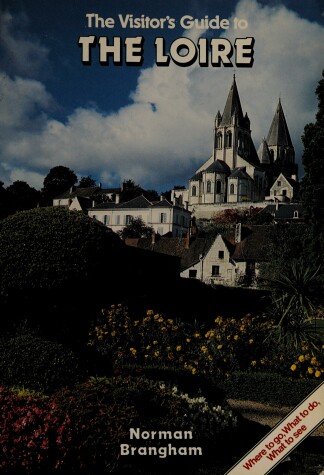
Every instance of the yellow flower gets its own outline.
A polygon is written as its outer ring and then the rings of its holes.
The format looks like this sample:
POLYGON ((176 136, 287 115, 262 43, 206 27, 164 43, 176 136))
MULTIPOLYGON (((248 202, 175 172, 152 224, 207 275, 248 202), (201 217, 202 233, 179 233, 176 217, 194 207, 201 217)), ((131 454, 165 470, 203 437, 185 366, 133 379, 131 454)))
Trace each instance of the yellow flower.
POLYGON ((219 350, 222 349, 223 345, 221 344, 217 346, 218 351, 219 350))
POLYGON ((316 378, 319 378, 321 375, 321 371, 320 370, 316 370, 315 375, 316 378))
POLYGON ((291 365, 290 369, 292 370, 290 371, 296 371, 297 367, 296 364, 292 364, 294 365, 291 365))
POLYGON ((148 316, 152 316, 154 314, 153 310, 147 310, 146 315, 148 316))
POLYGON ((255 360, 251 361, 251 366, 256 366, 257 362, 258 361, 255 360))
POLYGON ((173 319, 168 319, 167 321, 171 326, 173 323, 173 319))
POLYGON ((111 334, 112 337, 115 337, 116 336, 116 332, 114 331, 112 331, 111 334))
POLYGON ((176 351, 179 351, 177 352, 181 351, 181 345, 179 345, 176 347, 176 351))
POLYGON ((153 340, 153 345, 157 345, 158 343, 159 342, 155 340, 154 342, 153 340))
POLYGON ((186 338, 186 342, 188 343, 192 340, 190 338, 186 338))
POLYGON ((308 374, 313 374, 314 372, 313 368, 309 367, 308 366, 308 371, 307 369, 308 374))
POLYGON ((149 356, 150 355, 146 354, 145 353, 144 358, 148 358, 149 356))
POLYGON ((229 334, 227 337, 228 342, 230 340, 231 336, 229 334))
POLYGON ((164 321, 163 318, 164 317, 159 317, 158 322, 161 323, 164 321))
POLYGON ((311 364, 316 365, 317 361, 316 357, 314 357, 316 356, 312 357, 311 362, 311 364))
POLYGON ((130 353, 131 351, 132 355, 136 355, 137 351, 135 348, 130 348, 130 353))
POLYGON ((213 360, 213 357, 210 355, 208 355, 208 360, 211 361, 213 360))
POLYGON ((239 336, 237 335, 236 336, 235 334, 234 339, 236 342, 239 338, 239 336))
POLYGON ((155 357, 158 357, 160 353, 159 351, 155 351, 154 354, 155 357))
POLYGON ((146 348, 146 350, 150 350, 151 349, 151 345, 148 345, 146 348))
POLYGON ((303 362, 305 359, 304 355, 300 355, 298 359, 300 362, 303 362))
POLYGON ((196 338, 199 338, 200 337, 200 333, 196 332, 196 334, 195 332, 193 336, 196 338))
POLYGON ((197 369, 193 367, 191 371, 192 374, 195 374, 197 370, 195 370, 197 369))
POLYGON ((253 338, 252 340, 251 338, 249 341, 249 344, 253 344, 254 342, 253 338))
POLYGON ((209 350, 208 349, 206 346, 202 346, 201 349, 202 352, 205 353, 209 350))

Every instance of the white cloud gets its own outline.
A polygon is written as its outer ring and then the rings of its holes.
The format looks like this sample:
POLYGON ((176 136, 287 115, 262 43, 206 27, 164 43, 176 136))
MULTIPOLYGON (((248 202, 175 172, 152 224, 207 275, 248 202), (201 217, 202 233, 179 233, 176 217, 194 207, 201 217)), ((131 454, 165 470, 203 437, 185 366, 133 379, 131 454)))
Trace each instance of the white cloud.
MULTIPOLYGON (((131 104, 110 115, 106 115, 94 109, 79 108, 74 111, 64 124, 46 116, 51 104, 51 98, 41 83, 20 78, 0 80, 0 94, 4 99, 5 109, 0 119, 3 124, 7 117, 6 132, 2 137, 2 159, 10 164, 13 178, 15 169, 34 173, 34 181, 53 166, 60 164, 70 167, 79 174, 89 173, 93 176, 101 176, 105 186, 116 184, 115 179, 132 178, 143 186, 161 188, 166 184, 186 184, 191 175, 211 154, 213 121, 218 109, 222 112, 232 80, 233 69, 223 68, 201 68, 195 65, 183 68, 171 64, 168 68, 154 66, 141 71, 131 104), (10 104, 15 104, 15 110, 11 110, 10 104)), ((314 91, 321 76, 324 38, 324 29, 319 25, 305 20, 283 7, 261 7, 255 0, 242 0, 237 6, 234 16, 246 19, 250 26, 245 30, 229 30, 225 33, 229 38, 255 36, 255 60, 253 68, 237 69, 236 76, 243 109, 250 117, 253 138, 256 148, 268 131, 280 96, 297 155, 301 153, 300 137, 306 123, 314 120, 317 104, 314 91)), ((193 39, 197 32, 191 32, 193 39)))

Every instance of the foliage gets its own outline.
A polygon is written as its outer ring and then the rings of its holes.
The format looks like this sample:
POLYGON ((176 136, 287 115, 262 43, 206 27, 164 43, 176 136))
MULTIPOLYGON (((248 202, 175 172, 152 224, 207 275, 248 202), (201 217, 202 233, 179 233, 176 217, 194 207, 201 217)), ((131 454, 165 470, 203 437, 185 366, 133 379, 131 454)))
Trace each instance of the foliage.
POLYGON ((26 182, 18 180, 14 182, 9 186, 7 187, 7 191, 8 195, 7 198, 9 201, 8 206, 10 215, 14 212, 31 209, 36 207, 40 200, 40 192, 34 188, 29 186, 26 182))
POLYGON ((89 176, 82 176, 80 180, 78 186, 80 188, 88 188, 95 187, 96 185, 96 181, 89 176))
POLYGON ((103 310, 102 315, 90 335, 89 345, 95 347, 100 352, 109 356, 118 368, 126 364, 149 365, 163 365, 185 369, 193 374, 213 374, 222 373, 236 369, 262 365, 265 349, 263 342, 269 328, 269 323, 260 317, 253 317, 249 315, 240 319, 224 319, 218 316, 215 320, 215 326, 207 330, 199 323, 189 324, 168 318, 149 309, 142 319, 132 320, 127 309, 121 305, 113 305, 108 311, 103 310))
MULTIPOLYGON (((275 345, 269 335, 276 323, 267 316, 255 316, 247 315, 239 319, 218 317, 215 319, 214 326, 208 328, 204 325, 199 323, 189 324, 182 321, 166 318, 161 314, 148 310, 142 318, 133 319, 126 308, 120 304, 111 306, 108 310, 103 310, 101 315, 90 334, 89 346, 110 358, 114 367, 121 368, 131 365, 142 368, 155 366, 185 370, 194 375, 223 375, 233 371, 243 370, 256 371, 269 371, 287 375, 291 375, 291 366, 298 353, 296 349, 275 345)), ((312 349, 320 362, 319 354, 320 342, 312 349)), ((324 370, 320 368, 321 374, 315 372, 310 375, 317 379, 324 375, 324 370)), ((302 339, 301 344, 306 345, 308 340, 302 339)), ((315 341, 319 342, 319 336, 315 341)))
POLYGON ((48 394, 62 387, 73 385, 80 378, 82 373, 79 362, 73 353, 62 345, 58 343, 44 340, 34 335, 28 334, 21 334, 0 341, 0 384, 11 386, 18 386, 48 394))
POLYGON ((54 208, 41 208, 21 212, 7 218, 0 223, 0 291, 7 291, 11 289, 27 289, 32 288, 43 289, 52 289, 75 280, 87 280, 95 274, 108 250, 119 248, 122 244, 118 238, 102 226, 81 213, 71 212, 60 207, 54 208))
POLYGON ((305 264, 301 261, 293 260, 284 273, 279 278, 268 280, 273 289, 273 298, 270 312, 274 320, 274 326, 271 336, 277 337, 277 342, 287 348, 299 349, 306 342, 311 345, 315 346, 318 339, 314 326, 311 322, 317 311, 318 300, 321 293, 320 276, 319 268, 315 269, 305 264))
POLYGON ((319 265, 324 266, 324 247, 323 243, 324 229, 324 166, 323 156, 324 154, 324 70, 322 73, 323 78, 319 82, 316 89, 316 94, 318 98, 318 110, 316 116, 316 121, 305 126, 302 138, 304 149, 302 159, 305 173, 301 185, 301 195, 306 218, 308 219, 311 232, 309 239, 305 243, 305 253, 310 260, 319 265))
POLYGON ((267 286, 269 280, 278 278, 284 273, 291 262, 295 260, 303 259, 305 252, 305 242, 310 239, 310 231, 308 225, 302 224, 295 225, 278 223, 278 224, 268 227, 269 238, 267 241, 267 246, 263 246, 264 261, 260 263, 260 272, 259 283, 260 287, 267 286))
MULTIPOLYGON (((97 473, 104 473, 114 471, 123 473, 145 467, 144 473, 152 473, 152 470, 157 470, 156 463, 152 457, 132 457, 131 461, 126 457, 119 457, 121 443, 143 446, 152 445, 152 440, 130 441, 129 428, 140 428, 141 431, 162 430, 172 431, 191 430, 195 438, 195 445, 203 446, 206 450, 211 444, 215 444, 215 437, 236 426, 236 419, 228 408, 219 406, 215 407, 209 403, 203 395, 199 397, 190 397, 174 386, 168 387, 164 382, 155 382, 143 377, 115 377, 113 378, 93 378, 73 390, 65 391, 56 394, 54 400, 56 405, 63 414, 68 413, 75 431, 75 437, 76 445, 82 447, 82 451, 76 454, 78 459, 73 466, 72 472, 93 473, 94 467, 97 473)), ((176 441, 172 439, 172 445, 186 446, 191 441, 185 440, 176 441)), ((154 439, 154 445, 158 447, 166 445, 165 441, 154 439)), ((163 466, 165 471, 167 463, 175 464, 177 459, 173 456, 170 463, 165 458, 163 466)), ((181 456, 181 463, 186 463, 185 458, 181 456)))
POLYGON ((0 386, 0 410, 2 422, 0 426, 0 444, 1 448, 0 471, 4 474, 27 474, 59 472, 59 468, 63 465, 68 452, 72 434, 69 417, 63 413, 60 417, 53 412, 54 405, 47 399, 33 396, 20 396, 0 386))
POLYGON ((130 224, 129 224, 118 233, 121 238, 123 239, 130 238, 134 238, 149 237, 154 233, 154 229, 150 226, 147 226, 144 221, 140 217, 136 217, 131 220, 130 224))
POLYGON ((42 193, 43 204, 48 205, 52 205, 52 199, 69 190, 70 186, 71 187, 77 183, 77 178, 76 174, 72 170, 65 166, 59 165, 51 168, 49 172, 44 179, 42 193))

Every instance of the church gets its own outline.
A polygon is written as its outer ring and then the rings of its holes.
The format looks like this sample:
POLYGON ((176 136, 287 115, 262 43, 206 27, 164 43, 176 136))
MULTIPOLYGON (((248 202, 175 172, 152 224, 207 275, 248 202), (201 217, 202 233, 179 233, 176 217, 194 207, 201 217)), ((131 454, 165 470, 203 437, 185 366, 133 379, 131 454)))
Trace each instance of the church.
MULTIPOLYGON (((195 173, 190 179, 188 194, 189 209, 197 216, 210 215, 212 209, 229 205, 242 206, 248 206, 254 203, 264 203, 266 199, 271 199, 271 188, 281 174, 292 182, 297 182, 297 166, 295 162, 295 153, 280 99, 267 136, 256 151, 251 135, 250 121, 247 113, 243 114, 241 103, 234 74, 232 83, 222 115, 219 110, 215 118, 213 148, 212 155, 195 173)), ((276 190, 279 200, 280 190, 276 190)), ((281 194, 285 194, 283 189, 281 194)))

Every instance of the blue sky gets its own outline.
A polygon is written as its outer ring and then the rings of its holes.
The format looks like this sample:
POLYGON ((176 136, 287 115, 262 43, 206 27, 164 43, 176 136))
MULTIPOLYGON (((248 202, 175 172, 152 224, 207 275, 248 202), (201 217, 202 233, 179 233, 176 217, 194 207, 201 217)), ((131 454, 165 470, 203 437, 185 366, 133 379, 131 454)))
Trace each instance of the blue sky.
POLYGON ((7 185, 16 180, 24 180, 38 189, 42 188, 43 179, 51 168, 57 165, 69 166, 79 177, 89 174, 106 187, 117 186, 125 179, 132 179, 144 187, 164 191, 176 185, 185 185, 198 167, 212 154, 214 118, 218 110, 222 112, 233 77, 234 68, 201 67, 198 63, 182 68, 171 62, 169 68, 155 65, 154 38, 164 36, 167 46, 174 40, 183 36, 191 38, 195 44, 200 36, 228 38, 232 43, 239 37, 255 37, 253 68, 235 68, 236 79, 243 109, 250 116, 253 141, 257 149, 268 131, 280 96, 296 152, 297 162, 301 162, 302 147, 301 138, 305 124, 314 120, 317 107, 315 89, 324 68, 324 6, 322 0, 257 1, 253 0, 228 1, 210 0, 176 1, 118 0, 3 0, 0 4, 0 178, 7 185), (82 64, 78 37, 89 35, 126 38, 136 36, 144 36, 144 63, 140 66, 101 65, 98 60, 98 50, 94 48, 92 65, 88 66, 82 64), (174 18, 175 29, 159 28, 133 29, 120 27, 119 16, 125 14, 161 19, 174 18), (218 17, 229 20, 230 28, 215 30, 182 29, 180 21, 186 14, 198 19, 218 17), (112 18, 115 22, 114 28, 89 28, 86 16, 96 12, 101 18, 112 18), (233 28, 235 17, 245 20, 246 28, 241 30, 233 28))

